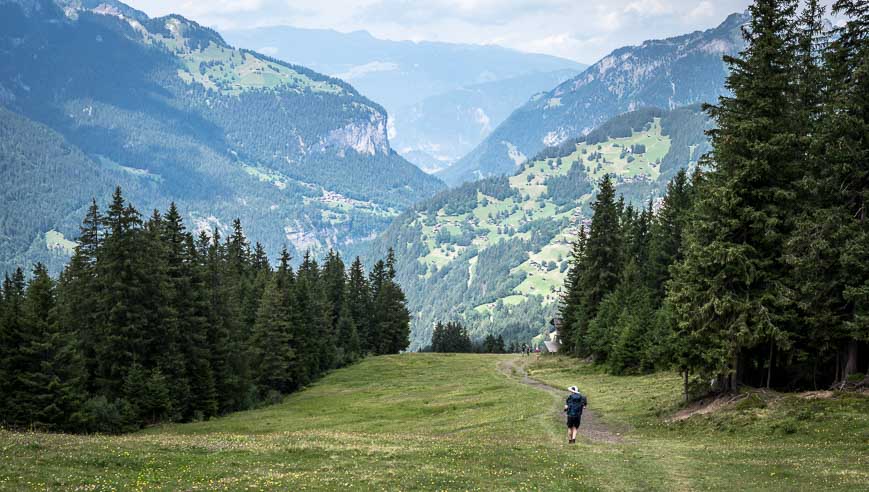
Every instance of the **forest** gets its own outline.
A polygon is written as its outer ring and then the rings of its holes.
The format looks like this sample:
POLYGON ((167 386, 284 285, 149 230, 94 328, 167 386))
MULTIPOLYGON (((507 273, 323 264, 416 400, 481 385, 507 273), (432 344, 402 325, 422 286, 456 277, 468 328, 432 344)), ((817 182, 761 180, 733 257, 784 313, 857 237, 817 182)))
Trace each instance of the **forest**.
POLYGON ((403 292, 395 280, 395 257, 391 251, 366 274, 358 257, 347 269, 340 255, 330 251, 321 265, 307 253, 295 271, 286 248, 273 268, 263 247, 246 239, 240 220, 234 221, 232 231, 224 240, 217 229, 197 234, 187 230, 174 203, 164 215, 156 210, 145 220, 117 188, 107 209, 102 212, 94 199, 83 221, 76 251, 58 279, 52 278, 44 265, 37 263, 28 277, 20 268, 4 280, 0 294, 0 423, 7 427, 79 432, 120 433, 161 422, 201 420, 281 400, 282 396, 306 386, 327 371, 353 363, 364 356, 397 353, 408 347, 410 317, 403 292))
POLYGON ((869 124, 869 4, 861 1, 838 0, 832 11, 846 20, 831 31, 824 26, 825 10, 817 0, 808 1, 802 9, 792 0, 758 1, 750 7, 751 21, 743 30, 747 46, 738 56, 724 58, 731 68, 726 84, 732 94, 705 108, 714 121, 710 150, 692 176, 680 170, 669 184, 661 209, 631 207, 617 198, 611 177, 602 178, 589 228, 581 228, 574 246, 562 303, 560 335, 566 352, 595 361, 616 375, 674 368, 683 374, 685 398, 717 391, 731 391, 743 385, 791 390, 866 384, 869 343, 869 226, 866 209, 869 192, 869 124))

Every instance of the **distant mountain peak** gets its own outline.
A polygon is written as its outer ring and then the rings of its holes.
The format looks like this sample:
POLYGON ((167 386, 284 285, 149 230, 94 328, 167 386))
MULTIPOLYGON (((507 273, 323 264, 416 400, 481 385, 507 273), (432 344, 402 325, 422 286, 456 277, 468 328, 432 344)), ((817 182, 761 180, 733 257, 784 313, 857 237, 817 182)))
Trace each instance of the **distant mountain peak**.
POLYGON ((740 29, 749 19, 746 13, 734 13, 714 28, 664 39, 649 40, 635 46, 626 46, 615 50, 575 77, 559 85, 546 94, 533 97, 496 128, 488 138, 455 164, 438 174, 450 184, 455 185, 483 176, 512 173, 515 154, 534 155, 543 148, 586 133, 612 116, 644 106, 670 108, 697 103, 713 102, 726 91, 724 84, 728 69, 722 58, 726 54, 737 54, 744 45, 740 29))

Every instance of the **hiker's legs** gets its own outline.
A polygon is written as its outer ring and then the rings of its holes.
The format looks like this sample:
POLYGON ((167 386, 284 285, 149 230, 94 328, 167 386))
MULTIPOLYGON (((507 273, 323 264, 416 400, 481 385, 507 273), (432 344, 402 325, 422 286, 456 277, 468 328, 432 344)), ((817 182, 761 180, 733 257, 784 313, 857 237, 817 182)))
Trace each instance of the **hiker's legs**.
POLYGON ((570 439, 575 440, 578 431, 578 427, 573 427, 569 429, 571 434, 570 439))

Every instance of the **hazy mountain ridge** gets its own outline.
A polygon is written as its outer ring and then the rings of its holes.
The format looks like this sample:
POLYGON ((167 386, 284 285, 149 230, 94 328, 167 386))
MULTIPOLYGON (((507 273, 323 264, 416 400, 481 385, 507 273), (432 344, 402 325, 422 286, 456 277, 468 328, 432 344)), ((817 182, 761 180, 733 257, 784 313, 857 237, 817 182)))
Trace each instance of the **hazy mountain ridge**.
POLYGON ((401 108, 389 115, 395 128, 394 147, 413 162, 428 172, 433 172, 444 168, 461 158, 489 134, 532 94, 547 90, 576 75, 577 70, 560 70, 547 72, 536 72, 491 82, 466 86, 429 97, 409 107, 401 108), (423 152, 437 159, 426 167, 426 161, 417 162, 414 158, 414 152, 423 152))
POLYGON ((363 94, 381 103, 390 111, 391 139, 396 149, 427 170, 446 165, 461 157, 476 145, 512 111, 536 92, 547 90, 587 67, 572 61, 545 55, 523 53, 498 46, 484 46, 429 42, 393 41, 378 39, 363 31, 344 33, 321 29, 304 29, 285 26, 276 26, 225 32, 227 39, 233 44, 266 52, 274 56, 307 66, 350 82, 363 94))
MULTIPOLYGON (((3 236, 39 242, 50 229, 71 237, 77 236, 77 213, 86 203, 52 200, 60 187, 81 185, 85 179, 104 184, 92 193, 102 200, 112 192, 108 182, 124 184, 127 197, 144 208, 165 208, 173 199, 195 225, 226 227, 234 217, 241 217, 253 237, 263 242, 274 255, 285 242, 297 254, 304 248, 340 247, 365 240, 386 226, 390 218, 419 198, 431 195, 444 186, 397 155, 389 146, 386 112, 345 82, 250 51, 230 48, 218 33, 177 15, 154 19, 117 2, 66 2, 1 0, 0 15, 0 104, 24 118, 9 122, 22 128, 8 133, 25 139, 3 147, 0 159, 5 164, 13 161, 12 149, 41 127, 98 165, 93 180, 70 168, 40 184, 42 208, 3 207, 4 216, 31 215, 26 227, 2 230, 3 236), (39 219, 49 213, 58 220, 39 219), (117 180, 118 171, 129 180, 117 180)), ((0 252, 4 268, 23 263, 21 246, 0 252)), ((18 166, 47 167, 46 157, 36 154, 17 159, 18 166)), ((13 181, 7 192, 14 195, 17 187, 34 187, 34 181, 13 181)))
POLYGON ((748 19, 746 14, 733 14, 715 28, 666 39, 647 41, 640 45, 620 48, 602 59, 571 80, 567 81, 545 94, 537 95, 512 114, 484 141, 465 157, 438 175, 451 185, 487 176, 513 173, 517 166, 546 146, 556 145, 572 137, 587 132, 615 114, 645 106, 670 108, 701 102, 713 102, 725 91, 724 82, 728 70, 721 55, 738 53, 744 45, 740 29, 748 19))
POLYGON ((489 334, 502 335, 506 341, 523 341, 538 334, 545 327, 539 323, 554 314, 577 226, 591 216, 590 206, 597 181, 606 173, 614 174, 618 191, 631 203, 639 207, 661 197, 666 184, 679 169, 689 168, 709 147, 704 131, 709 128, 710 120, 697 105, 668 111, 651 107, 616 116, 585 136, 547 149, 528 162, 512 177, 492 177, 448 190, 402 214, 371 246, 373 257, 392 245, 399 259, 398 274, 414 316, 411 348, 420 348, 428 343, 434 321, 463 320, 475 339, 489 334))

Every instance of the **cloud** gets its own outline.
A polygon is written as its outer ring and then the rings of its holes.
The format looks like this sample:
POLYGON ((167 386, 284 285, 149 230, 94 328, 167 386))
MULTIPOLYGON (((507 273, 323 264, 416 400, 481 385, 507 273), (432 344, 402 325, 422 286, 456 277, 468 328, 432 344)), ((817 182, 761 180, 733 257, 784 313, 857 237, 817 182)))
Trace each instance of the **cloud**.
POLYGON ((546 53, 591 63, 619 47, 713 27, 731 13, 744 10, 752 0, 416 0, 128 0, 131 5, 153 16, 177 13, 219 30, 278 25, 333 29, 344 32, 364 30, 379 38, 398 40, 424 40, 479 44, 495 43, 516 49, 546 53))
POLYGON ((256 51, 263 54, 273 57, 277 57, 279 54, 279 50, 277 47, 271 46, 265 46, 257 49, 256 51))
POLYGON ((699 2, 697 6, 690 10, 685 16, 689 19, 700 19, 707 18, 714 15, 714 7, 710 1, 705 0, 700 2, 699 2))
POLYGON ((644 15, 658 15, 669 14, 673 12, 673 4, 659 0, 637 0, 631 2, 626 5, 623 11, 627 13, 634 13, 644 15))

